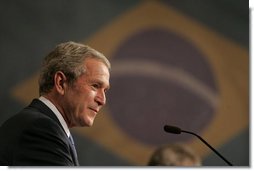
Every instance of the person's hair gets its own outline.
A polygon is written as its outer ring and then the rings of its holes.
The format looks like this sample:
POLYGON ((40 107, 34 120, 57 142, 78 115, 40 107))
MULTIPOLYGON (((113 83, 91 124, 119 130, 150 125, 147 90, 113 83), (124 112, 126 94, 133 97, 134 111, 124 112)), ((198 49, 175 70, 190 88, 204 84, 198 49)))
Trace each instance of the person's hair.
POLYGON ((190 164, 193 166, 200 166, 201 164, 201 160, 199 156, 192 150, 186 146, 182 144, 176 144, 178 143, 174 144, 169 144, 158 147, 153 153, 150 158, 149 163, 148 161, 148 166, 181 166, 178 164, 182 162, 187 159, 188 159, 193 162, 190 164))
POLYGON ((106 57, 101 53, 90 47, 86 45, 70 41, 68 42, 62 43, 58 45, 44 58, 41 69, 39 79, 39 94, 41 95, 47 93, 53 88, 54 84, 54 76, 57 71, 60 71, 64 73, 68 81, 68 83, 72 84, 81 74, 85 73, 86 69, 83 64, 86 59, 88 58, 92 58, 97 59, 103 62, 107 67, 110 71, 110 63, 106 57))

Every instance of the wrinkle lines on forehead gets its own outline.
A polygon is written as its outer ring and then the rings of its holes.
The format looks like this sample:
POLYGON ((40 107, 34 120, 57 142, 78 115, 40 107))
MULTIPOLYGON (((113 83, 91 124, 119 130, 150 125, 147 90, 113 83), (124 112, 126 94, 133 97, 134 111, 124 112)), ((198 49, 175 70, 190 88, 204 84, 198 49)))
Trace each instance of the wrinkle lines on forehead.
POLYGON ((84 74, 84 78, 89 82, 97 83, 104 87, 110 88, 109 87, 109 79, 110 75, 109 70, 105 64, 102 61, 94 59, 87 59, 84 64, 86 71, 84 74))

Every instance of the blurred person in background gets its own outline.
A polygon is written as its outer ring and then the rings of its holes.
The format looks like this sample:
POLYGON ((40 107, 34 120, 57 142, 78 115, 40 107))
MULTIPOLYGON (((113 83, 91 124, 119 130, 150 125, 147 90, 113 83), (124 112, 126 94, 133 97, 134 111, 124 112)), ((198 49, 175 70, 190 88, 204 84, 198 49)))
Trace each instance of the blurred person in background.
POLYGON ((148 166, 171 166, 190 167, 202 166, 201 160, 201 158, 191 149, 185 145, 183 144, 176 143, 174 144, 169 144, 158 147, 152 154, 148 163, 148 166))

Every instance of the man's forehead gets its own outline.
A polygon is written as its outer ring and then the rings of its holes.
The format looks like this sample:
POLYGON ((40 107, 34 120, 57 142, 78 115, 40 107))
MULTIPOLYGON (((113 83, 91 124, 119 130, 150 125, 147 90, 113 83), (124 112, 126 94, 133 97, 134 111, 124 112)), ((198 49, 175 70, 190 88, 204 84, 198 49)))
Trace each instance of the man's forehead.
POLYGON ((109 69, 106 64, 102 61, 98 59, 94 58, 89 58, 84 61, 84 65, 86 69, 87 70, 91 72, 98 72, 105 73, 109 75, 109 69))
POLYGON ((86 72, 85 76, 87 80, 88 79, 91 82, 99 84, 104 87, 108 87, 110 86, 109 79, 110 78, 108 70, 107 72, 103 72, 99 70, 91 70, 87 72, 86 72))
POLYGON ((100 58, 93 57, 91 56, 92 57, 87 57, 84 61, 85 64, 92 63, 101 63, 105 65, 109 70, 110 68, 110 67, 107 62, 100 58))

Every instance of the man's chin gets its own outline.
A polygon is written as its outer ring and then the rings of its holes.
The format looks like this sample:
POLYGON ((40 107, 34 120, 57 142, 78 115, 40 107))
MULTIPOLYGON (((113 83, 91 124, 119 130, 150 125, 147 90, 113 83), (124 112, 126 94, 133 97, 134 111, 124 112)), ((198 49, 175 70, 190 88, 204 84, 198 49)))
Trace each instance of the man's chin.
POLYGON ((94 119, 88 119, 84 121, 82 125, 83 127, 87 126, 85 127, 89 127, 93 126, 94 119))

